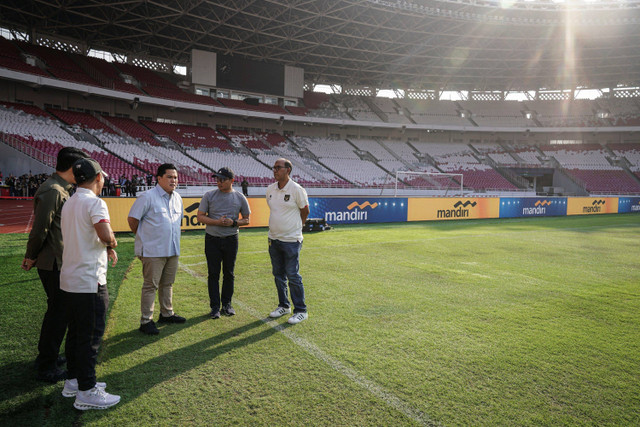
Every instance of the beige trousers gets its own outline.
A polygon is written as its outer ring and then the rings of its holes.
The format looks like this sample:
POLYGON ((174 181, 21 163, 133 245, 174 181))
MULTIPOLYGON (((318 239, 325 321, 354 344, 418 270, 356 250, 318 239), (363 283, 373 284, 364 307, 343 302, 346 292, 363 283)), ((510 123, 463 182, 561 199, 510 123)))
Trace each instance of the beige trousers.
POLYGON ((155 298, 157 291, 160 307, 160 311, 163 316, 171 316, 174 314, 172 304, 172 284, 174 283, 178 267, 178 256, 171 257, 140 257, 143 269, 143 283, 141 299, 141 325, 150 322, 153 318, 155 298))

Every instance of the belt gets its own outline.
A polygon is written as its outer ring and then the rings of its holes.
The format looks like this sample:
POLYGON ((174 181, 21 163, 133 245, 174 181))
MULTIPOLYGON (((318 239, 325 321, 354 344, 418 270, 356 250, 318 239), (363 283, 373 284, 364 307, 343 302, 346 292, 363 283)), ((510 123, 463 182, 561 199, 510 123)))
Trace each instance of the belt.
POLYGON ((238 234, 234 234, 229 236, 215 236, 208 234, 207 234, 206 238, 221 239, 228 239, 237 238, 238 234))

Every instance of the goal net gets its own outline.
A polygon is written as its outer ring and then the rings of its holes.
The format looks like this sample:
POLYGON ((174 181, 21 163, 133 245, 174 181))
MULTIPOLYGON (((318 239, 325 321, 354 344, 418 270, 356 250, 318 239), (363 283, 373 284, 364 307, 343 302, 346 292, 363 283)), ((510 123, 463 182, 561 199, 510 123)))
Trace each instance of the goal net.
POLYGON ((396 171, 395 176, 395 196, 397 196, 399 190, 403 189, 418 190, 429 190, 442 195, 456 195, 463 196, 463 175, 459 173, 442 173, 426 172, 404 171, 396 171))

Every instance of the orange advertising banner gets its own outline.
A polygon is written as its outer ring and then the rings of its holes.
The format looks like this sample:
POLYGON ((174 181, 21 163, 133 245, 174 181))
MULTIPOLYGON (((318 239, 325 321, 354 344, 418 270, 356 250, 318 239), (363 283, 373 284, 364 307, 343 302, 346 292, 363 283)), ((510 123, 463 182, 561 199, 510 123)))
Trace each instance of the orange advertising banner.
MULTIPOLYGON (((103 198, 108 206, 112 229, 116 232, 126 232, 130 230, 127 220, 129 211, 136 198, 103 198)), ((181 230, 196 230, 203 229, 206 227, 197 221, 197 213, 201 198, 183 197, 184 210, 181 230)), ((268 226, 269 210, 265 198, 248 198, 251 211, 249 227, 263 227, 268 226)))
POLYGON ((567 215, 580 215, 599 214, 618 213, 618 207, 619 203, 618 198, 610 197, 570 197, 567 201, 567 215))
POLYGON ((500 198, 408 198, 408 221, 445 220, 467 219, 498 218, 500 209, 500 198))

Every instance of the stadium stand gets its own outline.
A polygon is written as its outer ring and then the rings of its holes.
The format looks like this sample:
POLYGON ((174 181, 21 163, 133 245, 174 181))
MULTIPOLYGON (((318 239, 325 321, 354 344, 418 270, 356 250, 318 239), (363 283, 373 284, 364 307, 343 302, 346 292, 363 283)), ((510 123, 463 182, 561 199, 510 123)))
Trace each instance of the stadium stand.
POLYGON ((361 121, 366 121, 379 122, 383 120, 371 109, 367 103, 357 96, 349 96, 345 95, 343 96, 335 96, 335 103, 344 107, 344 110, 356 120, 361 121))
POLYGON ((278 134, 262 132, 255 135, 271 148, 268 152, 263 150, 258 156, 262 162, 271 165, 279 158, 283 157, 289 159, 294 167, 292 174, 294 180, 308 187, 347 187, 348 183, 338 177, 333 173, 322 166, 314 159, 307 155, 302 155, 300 148, 296 146, 294 142, 278 134))
POLYGON ((77 64, 73 60, 67 53, 55 50, 42 46, 20 41, 18 45, 23 51, 40 59, 47 66, 47 71, 57 78, 60 79, 93 86, 101 86, 98 82, 92 78, 77 64))
POLYGON ((218 102, 227 107, 245 110, 257 111, 270 113, 284 115, 289 113, 285 109, 277 105, 264 103, 250 104, 244 101, 240 100, 224 98, 218 98, 218 102))
POLYGON ((405 116, 404 110, 401 106, 397 106, 392 99, 388 98, 380 97, 376 97, 371 100, 374 105, 383 113, 386 118, 385 121, 393 123, 400 123, 407 124, 412 122, 409 118, 405 116))
POLYGON ((333 171, 337 172, 348 181, 360 187, 371 187, 380 185, 391 184, 394 178, 374 163, 370 161, 362 159, 356 153, 357 148, 346 140, 303 137, 296 137, 294 140, 298 145, 307 149, 316 156, 319 162, 333 171))
POLYGON ((640 192, 640 184, 624 170, 613 164, 605 148, 598 144, 582 144, 569 146, 547 145, 540 148, 545 154, 556 159, 564 169, 590 192, 635 193, 640 192))
POLYGON ((303 116, 304 116, 308 115, 309 111, 309 109, 305 107, 295 106, 286 106, 285 109, 290 113, 294 115, 303 116))
POLYGON ((534 101, 524 101, 527 109, 534 112, 536 120, 543 126, 552 127, 571 127, 600 126, 604 124, 598 120, 594 109, 595 105, 592 101, 588 100, 556 101, 546 101, 536 100, 534 101))
POLYGON ((94 79, 98 81, 105 87, 119 91, 137 94, 144 94, 138 87, 124 81, 114 65, 102 59, 87 56, 75 55, 76 62, 91 75, 94 79))
POLYGON ((198 104, 213 105, 219 105, 212 97, 195 94, 183 91, 176 87, 169 88, 151 85, 147 85, 142 88, 147 94, 154 97, 174 100, 198 104))
MULTIPOLYGON (((140 169, 113 155, 82 137, 80 128, 64 128, 58 121, 41 110, 37 115, 25 112, 25 110, 34 111, 34 107, 30 106, 17 109, 10 105, 3 104, 0 108, 0 132, 7 134, 49 156, 53 162, 49 166, 55 167, 54 159, 60 149, 65 146, 72 146, 82 149, 99 162, 105 171, 111 175, 118 176, 124 175, 128 177, 141 173, 140 169)), ((82 125, 88 128, 97 124, 86 118, 79 121, 82 125)), ((66 115, 70 117, 79 117, 74 115, 66 115)), ((96 119, 98 125, 102 124, 96 119)), ((62 110, 56 110, 59 114, 62 110)))
POLYGON ((27 63, 20 50, 13 42, 2 37, 0 37, 0 67, 2 67, 17 71, 49 77, 52 77, 49 74, 35 65, 31 65, 27 63))
POLYGON ((462 100, 458 102, 461 107, 471 113, 471 118, 478 126, 501 127, 532 127, 537 125, 533 120, 525 119, 524 112, 527 108, 522 102, 506 101, 470 101, 462 100))
POLYGON ((329 95, 321 92, 304 91, 303 96, 303 101, 305 106, 310 109, 318 109, 324 103, 329 103, 329 95))
POLYGON ((216 148, 222 151, 232 151, 233 149, 226 138, 211 128, 205 127, 182 124, 181 125, 175 124, 163 123, 151 121, 143 121, 140 123, 148 128, 158 135, 166 136, 184 148, 216 148))
POLYGON ((151 145, 161 145, 155 138, 153 133, 146 127, 128 118, 121 118, 108 116, 104 116, 103 119, 107 120, 111 125, 111 127, 120 131, 142 142, 145 142, 151 145))
POLYGON ((466 118, 461 117, 459 112, 460 108, 454 101, 408 100, 398 99, 396 102, 403 108, 407 109, 411 116, 412 120, 419 124, 430 124, 464 126, 472 126, 472 123, 466 118))
MULTIPOLYGON (((148 120, 138 123, 130 119, 111 117, 95 117, 89 114, 55 108, 44 111, 37 107, 15 103, 3 103, 3 110, 23 113, 30 117, 25 126, 30 130, 16 130, 12 117, 5 125, 3 132, 45 153, 53 153, 58 144, 75 144, 103 159, 112 169, 129 173, 154 170, 160 162, 170 161, 178 165, 181 173, 192 182, 210 180, 210 171, 223 161, 232 161, 247 172, 254 185, 272 181, 270 165, 277 157, 286 156, 296 164, 295 178, 309 186, 352 186, 369 187, 388 184, 396 171, 403 170, 464 173, 466 185, 477 190, 494 188, 512 190, 517 188, 503 176, 502 168, 549 166, 544 159, 553 159, 572 177, 589 191, 630 193, 639 192, 637 178, 640 173, 639 150, 634 144, 561 146, 536 146, 524 144, 473 143, 471 147, 465 145, 414 142, 410 143, 379 139, 286 138, 272 132, 216 131, 207 127, 161 123, 148 120), (37 117, 49 126, 54 123, 60 133, 42 133, 42 125, 31 122, 37 117), (614 163, 612 157, 624 158, 627 163, 614 163), (323 143, 331 147, 328 153, 323 147, 323 143)), ((457 126, 530 127, 640 126, 640 107, 634 98, 560 101, 444 101, 374 98, 352 95, 330 95, 305 91, 303 107, 263 104, 253 105, 239 100, 222 98, 217 100, 180 89, 169 75, 129 64, 115 63, 18 41, 0 39, 0 67, 90 85, 106 87, 125 92, 198 104, 215 105, 285 115, 304 115, 342 120, 449 125, 457 126), (26 63, 25 55, 30 55, 43 69, 26 63), (532 119, 525 118, 525 112, 532 112, 532 119), (124 81, 128 75, 133 84, 124 81)))

